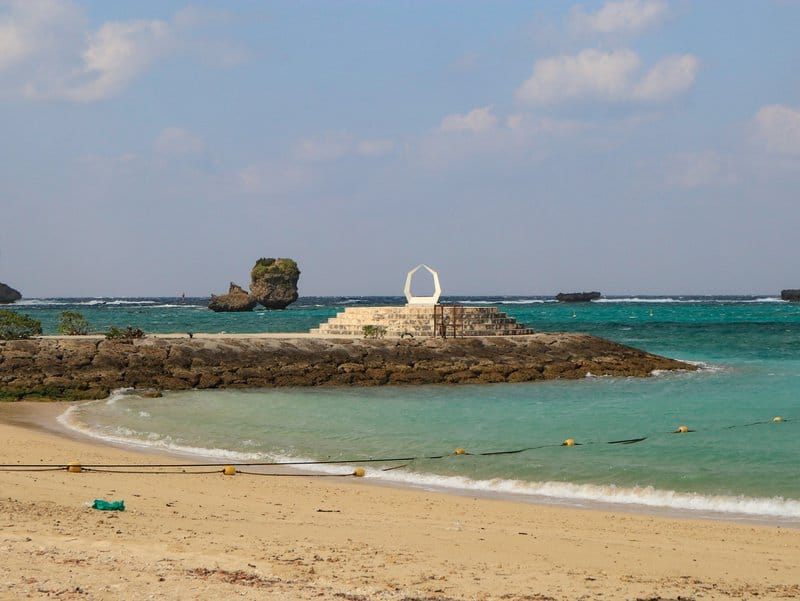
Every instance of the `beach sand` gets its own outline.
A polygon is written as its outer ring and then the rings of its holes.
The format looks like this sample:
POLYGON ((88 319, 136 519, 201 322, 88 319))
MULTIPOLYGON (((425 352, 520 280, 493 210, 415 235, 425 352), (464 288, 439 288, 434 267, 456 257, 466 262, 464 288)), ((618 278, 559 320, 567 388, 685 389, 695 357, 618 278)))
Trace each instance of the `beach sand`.
MULTIPOLYGON (((676 599, 783 599, 800 597, 800 529, 565 508, 370 485, 363 479, 206 474, 70 473, 63 471, 0 471, 0 599, 230 599, 411 600, 676 599), (102 512, 85 506, 95 499, 125 500, 125 512, 102 512)), ((93 443, 43 428, 66 408, 66 404, 0 403, 0 442, 4 464, 131 463, 180 462, 176 459, 93 443)))

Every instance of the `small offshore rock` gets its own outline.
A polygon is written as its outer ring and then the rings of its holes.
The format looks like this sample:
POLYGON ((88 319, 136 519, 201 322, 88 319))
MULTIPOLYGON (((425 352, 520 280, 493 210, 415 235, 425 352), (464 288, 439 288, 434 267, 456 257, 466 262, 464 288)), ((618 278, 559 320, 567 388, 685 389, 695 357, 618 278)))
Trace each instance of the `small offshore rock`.
POLYGON ((208 308, 216 312, 239 312, 250 311, 256 306, 257 302, 248 293, 248 292, 236 284, 231 281, 228 294, 220 295, 212 295, 208 308))
POLYGON ((0 282, 0 304, 9 304, 19 300, 23 297, 20 292, 3 283, 0 282))
POLYGON ((557 293, 556 300, 560 302, 587 302, 601 298, 601 293, 597 291, 590 292, 557 293))
POLYGON ((783 300, 795 302, 800 302, 800 289, 786 289, 781 291, 781 299, 783 300))
POLYGON ((295 260, 288 258, 260 258, 251 270, 250 298, 267 309, 283 309, 298 299, 298 289, 297 285, 300 275, 300 271, 295 260))

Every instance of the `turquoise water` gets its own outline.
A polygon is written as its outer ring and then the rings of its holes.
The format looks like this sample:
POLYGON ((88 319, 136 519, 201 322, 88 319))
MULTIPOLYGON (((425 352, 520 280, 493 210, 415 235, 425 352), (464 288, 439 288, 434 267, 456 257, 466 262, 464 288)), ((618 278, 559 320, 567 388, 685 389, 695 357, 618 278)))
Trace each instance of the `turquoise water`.
MULTIPOLYGON (((674 298, 622 298, 579 305, 562 305, 543 298, 458 299, 463 302, 496 304, 520 321, 540 331, 584 331, 668 356, 703 363, 700 372, 660 374, 648 379, 604 378, 514 385, 180 392, 153 400, 122 394, 74 409, 66 421, 102 437, 234 461, 341 460, 347 465, 319 467, 340 474, 367 458, 409 458, 383 463, 366 463, 368 477, 411 485, 519 495, 532 499, 576 504, 619 503, 692 512, 698 515, 750 516, 800 526, 800 306, 768 298, 674 298), (647 437, 636 444, 607 444, 615 440, 647 437), (673 434, 679 425, 687 425, 694 433, 673 434), (559 445, 568 437, 580 443, 573 448, 559 445), (503 455, 484 455, 495 451, 521 451, 503 455), (469 454, 452 455, 459 446, 469 454)), ((58 309, 81 307, 91 322, 139 326, 148 331, 306 331, 350 303, 399 304, 399 299, 319 299, 303 299, 285 312, 224 315, 207 312, 199 302, 188 304, 162 299, 141 299, 137 305, 112 305, 114 298, 78 306, 101 299, 32 301, 21 310, 54 324, 58 309)))

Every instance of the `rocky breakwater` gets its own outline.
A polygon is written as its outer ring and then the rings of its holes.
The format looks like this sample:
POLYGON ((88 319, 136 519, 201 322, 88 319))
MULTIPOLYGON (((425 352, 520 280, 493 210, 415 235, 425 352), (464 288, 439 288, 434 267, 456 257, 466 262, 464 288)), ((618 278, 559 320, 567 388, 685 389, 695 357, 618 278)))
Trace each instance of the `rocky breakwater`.
POLYGON ((471 384, 585 378, 588 374, 614 376, 647 376, 655 370, 695 370, 694 366, 585 334, 543 333, 516 337, 478 337, 458 339, 405 339, 401 340, 303 337, 212 336, 196 335, 192 338, 158 337, 121 341, 108 340, 97 337, 56 337, 0 342, 0 399, 13 400, 28 398, 79 399, 104 397, 115 388, 128 387, 178 390, 191 389, 279 387, 284 386, 360 386, 430 384, 471 384))

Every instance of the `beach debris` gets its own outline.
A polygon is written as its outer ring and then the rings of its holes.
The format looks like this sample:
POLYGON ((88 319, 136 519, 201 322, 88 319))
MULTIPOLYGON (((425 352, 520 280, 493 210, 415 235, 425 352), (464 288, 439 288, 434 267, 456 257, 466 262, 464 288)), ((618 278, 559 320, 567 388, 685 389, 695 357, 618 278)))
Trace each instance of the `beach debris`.
POLYGON ((365 475, 365 468, 361 467, 357 467, 353 472, 352 476, 359 477, 364 477, 365 475))
POLYGON ((82 470, 82 466, 80 462, 76 460, 74 460, 67 463, 67 471, 71 473, 80 473, 82 470))
POLYGON ((235 475, 237 470, 236 470, 235 466, 231 465, 226 465, 223 470, 223 474, 227 476, 231 476, 235 475))
POLYGON ((94 509, 106 511, 125 511, 124 500, 116 501, 111 502, 100 499, 95 499, 93 502, 91 507, 94 509))

